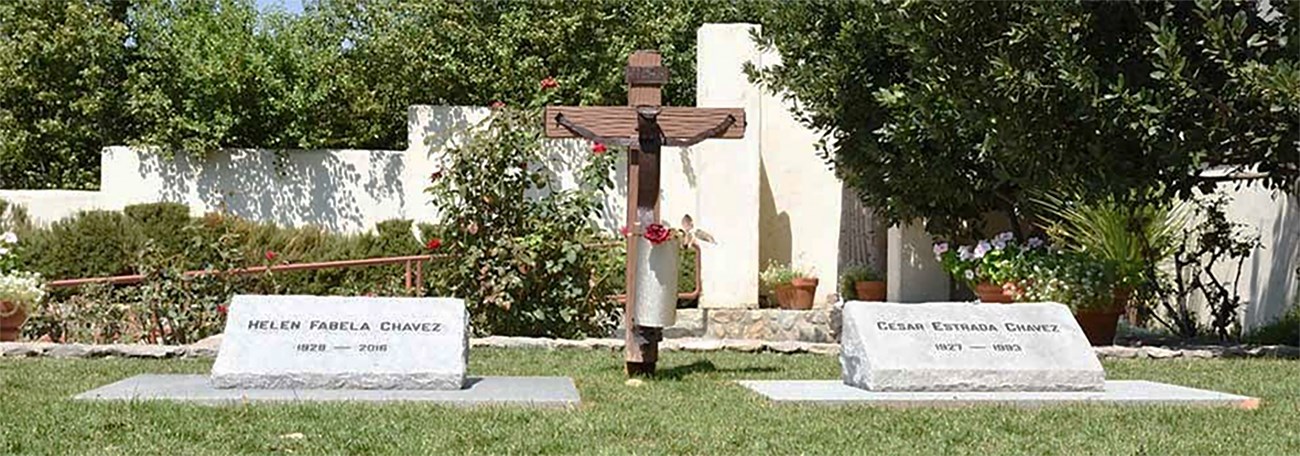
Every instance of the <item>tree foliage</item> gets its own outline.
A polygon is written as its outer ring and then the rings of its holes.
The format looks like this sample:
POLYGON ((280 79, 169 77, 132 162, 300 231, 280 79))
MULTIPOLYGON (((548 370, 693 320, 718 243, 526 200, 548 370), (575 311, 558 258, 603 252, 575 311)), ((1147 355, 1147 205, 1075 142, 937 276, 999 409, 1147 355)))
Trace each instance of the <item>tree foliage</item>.
POLYGON ((822 149, 841 177, 892 221, 924 218, 933 233, 976 234, 983 214, 998 210, 1016 220, 1029 215, 1031 198, 1057 189, 1078 190, 1086 197, 1148 195, 1166 199, 1211 189, 1223 180, 1256 179, 1272 188, 1292 190, 1300 174, 1297 125, 1300 111, 1300 36, 1296 32, 1299 4, 1210 1, 1165 3, 1067 2, 845 2, 780 4, 766 22, 761 42, 781 53, 783 64, 750 73, 797 102, 801 121, 830 133, 822 149))
POLYGON ((127 2, 122 0, 17 0, 0 2, 0 188, 83 188, 96 186, 98 176, 99 151, 104 145, 121 143, 128 136, 130 125, 119 116, 125 97, 120 87, 126 76, 127 2))
POLYGON ((252 0, 10 0, 0 3, 0 188, 95 188, 101 148, 111 145, 155 146, 165 153, 204 153, 220 147, 405 149, 407 109, 412 104, 487 105, 495 100, 518 105, 541 78, 551 76, 562 82, 556 100, 568 104, 623 104, 625 92, 621 68, 632 49, 660 49, 674 75, 664 92, 667 104, 688 105, 694 102, 695 31, 702 23, 751 19, 760 9, 760 4, 669 0, 633 3, 597 0, 499 0, 486 1, 308 0, 301 15, 259 11, 252 0))

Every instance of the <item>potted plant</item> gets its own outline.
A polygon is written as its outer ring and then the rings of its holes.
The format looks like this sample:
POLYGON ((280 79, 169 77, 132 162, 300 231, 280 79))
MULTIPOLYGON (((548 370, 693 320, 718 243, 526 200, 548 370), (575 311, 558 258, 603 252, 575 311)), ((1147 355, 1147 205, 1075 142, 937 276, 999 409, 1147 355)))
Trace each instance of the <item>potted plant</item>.
POLYGON ((980 241, 972 245, 963 245, 953 249, 947 241, 934 244, 933 250, 938 260, 949 274, 966 284, 973 290, 981 302, 990 303, 1009 303, 1014 301, 1035 258, 1041 255, 1046 251, 1044 242, 1038 238, 1030 238, 1023 244, 1015 240, 1015 236, 1009 232, 1004 232, 991 239, 980 241))
POLYGON ((845 299, 852 297, 862 301, 872 301, 878 302, 886 300, 886 284, 881 275, 875 268, 868 266, 855 266, 847 269, 841 277, 841 291, 845 299))
POLYGON ((1118 277, 1117 269, 1112 263, 1084 253, 1066 251, 1044 256, 1037 261, 1026 287, 1022 290, 1021 299, 1036 301, 1058 302, 1069 306, 1089 342, 1094 346, 1111 345, 1116 334, 1118 319, 1123 313, 1129 297, 1129 290, 1118 277))
POLYGON ((771 261, 760 277, 763 286, 772 291, 781 309, 794 310, 807 310, 812 308, 816 290, 819 280, 812 276, 810 272, 804 269, 771 261))
POLYGON ((44 296, 41 278, 35 273, 18 270, 17 247, 18 237, 11 231, 0 235, 0 272, 0 299, 0 342, 17 341, 21 333, 21 328, 27 319, 30 307, 40 301, 44 296))

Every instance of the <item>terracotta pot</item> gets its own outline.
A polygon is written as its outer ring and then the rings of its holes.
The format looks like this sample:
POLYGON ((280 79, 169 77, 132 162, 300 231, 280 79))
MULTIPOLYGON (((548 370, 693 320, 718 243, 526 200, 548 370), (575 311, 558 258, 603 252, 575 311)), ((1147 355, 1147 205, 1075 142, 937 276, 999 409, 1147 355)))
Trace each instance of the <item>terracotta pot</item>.
POLYGON ((1113 345, 1117 330, 1118 318, 1124 313, 1120 306, 1109 309, 1089 310, 1078 310, 1073 314, 1092 346, 1102 346, 1113 345))
POLYGON ((1003 287, 985 282, 975 284, 974 291, 980 302, 987 303, 1010 303, 1014 302, 1013 296, 1005 291, 1003 287))
POLYGON ((779 285, 774 289, 780 309, 793 310, 807 310, 812 309, 815 293, 819 280, 815 278, 798 278, 792 280, 790 284, 779 285))
POLYGON ((21 328, 28 316, 25 307, 6 301, 0 301, 0 342, 8 342, 17 341, 21 333, 21 328))
POLYGON ((883 302, 886 298, 886 283, 883 281, 858 281, 854 283, 854 288, 857 299, 863 301, 883 302))

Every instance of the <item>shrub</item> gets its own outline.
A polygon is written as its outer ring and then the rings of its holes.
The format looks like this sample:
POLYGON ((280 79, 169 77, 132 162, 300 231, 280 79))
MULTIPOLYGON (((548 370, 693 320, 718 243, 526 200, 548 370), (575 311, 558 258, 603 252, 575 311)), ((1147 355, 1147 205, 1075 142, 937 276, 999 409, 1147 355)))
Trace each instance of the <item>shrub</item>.
POLYGON ((1252 344, 1273 345, 1300 345, 1300 306, 1293 306, 1282 316, 1273 322, 1255 329, 1246 335, 1245 341, 1252 344))
POLYGON ((155 247, 167 252, 182 252, 186 250, 187 233, 193 221, 189 213, 189 208, 186 204, 168 202, 141 204, 125 206, 122 213, 138 226, 139 235, 154 242, 155 247))
POLYGON ((550 92, 544 90, 526 108, 499 108, 482 124, 472 128, 465 143, 447 152, 428 192, 441 203, 446 249, 457 256, 438 281, 452 295, 466 299, 470 309, 476 333, 566 337, 603 333, 613 324, 615 303, 607 296, 619 288, 609 280, 607 250, 590 248, 586 244, 601 241, 593 222, 601 207, 600 193, 609 187, 614 153, 592 154, 581 172, 578 190, 563 190, 543 166, 545 159, 541 145, 541 108, 550 92))
POLYGON ((82 212, 72 217, 54 222, 46 229, 36 229, 24 235, 29 243, 28 267, 51 279, 102 276, 129 274, 134 272, 132 265, 136 255, 142 245, 142 238, 138 224, 120 212, 96 210, 82 212))

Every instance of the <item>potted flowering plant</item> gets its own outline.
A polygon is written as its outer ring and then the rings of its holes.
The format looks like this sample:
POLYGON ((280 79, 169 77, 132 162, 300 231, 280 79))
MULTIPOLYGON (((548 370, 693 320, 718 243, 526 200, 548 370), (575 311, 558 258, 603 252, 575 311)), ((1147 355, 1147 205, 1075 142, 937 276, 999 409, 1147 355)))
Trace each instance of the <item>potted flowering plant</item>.
POLYGON ((21 333, 21 328, 28 316, 30 306, 39 302, 45 295, 40 276, 35 273, 18 270, 17 246, 18 240, 17 235, 10 231, 0 235, 0 272, 0 308, 0 341, 16 341, 21 333))
POLYGON ((881 275, 875 268, 868 266, 855 266, 847 269, 841 277, 842 294, 845 298, 852 297, 864 301, 884 301, 886 297, 886 284, 881 275))
POLYGON ((1015 301, 1015 297, 1036 257, 1041 256, 1045 250, 1045 243, 1039 238, 1030 238, 1023 243, 1018 242, 1012 233, 1004 232, 991 239, 979 241, 973 245, 963 245, 953 249, 947 241, 934 244, 933 250, 938 260, 951 275, 971 287, 981 302, 992 303, 1009 303, 1015 301))
POLYGON ((1057 302, 1069 306, 1085 335, 1092 345, 1112 345, 1115 336, 1118 318, 1124 311, 1125 287, 1116 266, 1112 263, 1084 253, 1068 251, 1038 257, 1018 298, 1023 300, 1057 302))
POLYGON ((802 268, 771 261, 760 276, 760 280, 764 286, 774 294, 780 308, 788 310, 808 310, 812 308, 816 290, 819 280, 809 270, 802 268))

